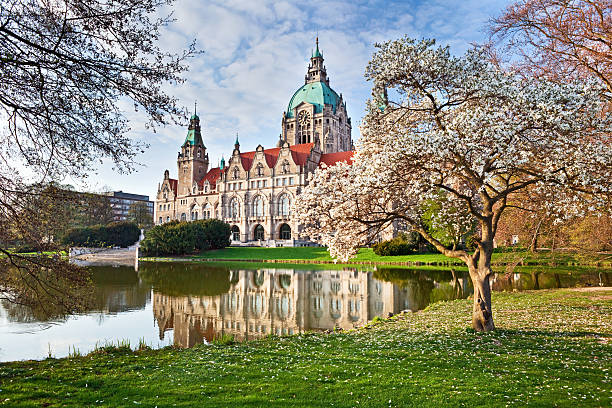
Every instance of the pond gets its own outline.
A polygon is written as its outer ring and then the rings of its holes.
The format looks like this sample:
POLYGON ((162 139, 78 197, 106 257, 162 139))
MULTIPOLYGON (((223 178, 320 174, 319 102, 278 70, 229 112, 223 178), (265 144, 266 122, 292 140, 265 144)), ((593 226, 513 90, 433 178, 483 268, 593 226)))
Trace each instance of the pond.
MULTIPOLYGON (((308 265, 292 268, 247 269, 242 266, 212 266, 202 263, 160 263, 142 262, 137 272, 133 267, 91 267, 94 284, 94 302, 90 310, 85 313, 62 318, 46 319, 33 313, 25 307, 4 302, 0 304, 0 361, 63 357, 77 349, 82 355, 106 344, 128 341, 134 349, 141 341, 154 348, 167 346, 190 347, 226 335, 240 341, 271 335, 288 335, 315 330, 349 329, 363 325, 377 316, 386 317, 404 310, 418 311, 433 302, 468 297, 473 291, 466 269, 415 269, 377 268, 313 269, 308 265)), ((612 272, 594 269, 525 267, 516 269, 511 273, 496 273, 491 280, 493 290, 520 290, 583 286, 610 286, 612 279, 612 272)))

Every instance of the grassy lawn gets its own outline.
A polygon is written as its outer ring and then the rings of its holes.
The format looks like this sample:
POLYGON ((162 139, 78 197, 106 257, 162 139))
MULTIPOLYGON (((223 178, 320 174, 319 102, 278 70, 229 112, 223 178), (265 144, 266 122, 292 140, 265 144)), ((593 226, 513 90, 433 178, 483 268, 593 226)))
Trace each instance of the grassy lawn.
POLYGON ((334 407, 511 406, 609 406, 612 396, 612 288, 507 293, 494 293, 494 309, 497 332, 481 335, 468 330, 471 305, 469 300, 438 303, 419 313, 401 314, 354 331, 328 334, 309 334, 230 345, 201 346, 186 350, 169 348, 156 351, 110 351, 69 359, 0 364, 0 406, 106 406, 186 407, 191 406, 297 406, 334 407))
MULTIPOLYGON (((333 261, 326 249, 321 247, 293 247, 273 248, 245 247, 230 247, 226 249, 206 251, 194 258, 247 260, 289 260, 312 261, 333 261)), ((493 263, 515 263, 521 261, 526 264, 534 264, 589 265, 612 266, 612 255, 598 254, 588 254, 539 252, 535 254, 522 251, 520 252, 502 252, 493 254, 493 263)), ((452 265, 465 265, 462 261, 439 254, 421 254, 397 256, 377 256, 371 248, 362 248, 350 262, 415 262, 427 264, 452 265)))

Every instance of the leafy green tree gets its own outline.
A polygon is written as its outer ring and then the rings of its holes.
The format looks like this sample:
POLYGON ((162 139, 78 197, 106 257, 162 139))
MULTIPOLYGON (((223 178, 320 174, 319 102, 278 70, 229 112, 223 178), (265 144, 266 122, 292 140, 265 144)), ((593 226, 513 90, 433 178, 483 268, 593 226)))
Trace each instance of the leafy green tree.
POLYGON ((468 242, 468 237, 476 232, 477 223, 474 217, 472 217, 468 209, 457 200, 453 200, 448 193, 440 191, 436 199, 427 200, 424 204, 424 211, 421 217, 423 224, 431 236, 440 242, 445 246, 454 250, 463 246, 468 242))

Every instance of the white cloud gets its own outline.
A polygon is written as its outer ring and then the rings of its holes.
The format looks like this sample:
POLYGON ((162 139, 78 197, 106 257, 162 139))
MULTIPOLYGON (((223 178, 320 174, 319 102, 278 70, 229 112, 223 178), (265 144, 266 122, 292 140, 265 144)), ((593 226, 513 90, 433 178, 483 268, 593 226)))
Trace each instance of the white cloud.
MULTIPOLYGON (((235 134, 239 131, 242 150, 253 149, 260 143, 267 147, 275 146, 280 130, 281 115, 294 91, 302 85, 314 39, 318 33, 332 87, 346 99, 349 114, 353 120, 353 138, 358 138, 357 125, 364 111, 364 104, 370 93, 370 86, 363 77, 365 67, 374 49, 373 43, 405 36, 437 38, 441 44, 450 44, 453 52, 462 53, 473 43, 484 39, 483 28, 487 20, 498 13, 508 2, 504 0, 486 2, 441 0, 388 2, 380 0, 366 1, 245 1, 237 0, 215 1, 181 0, 174 4, 175 21, 161 40, 162 47, 169 50, 184 49, 194 38, 205 53, 191 60, 186 83, 166 88, 190 109, 197 98, 198 113, 203 123, 204 141, 211 157, 211 164, 216 166, 221 155, 231 154, 235 134)), ((165 168, 176 174, 176 153, 186 134, 186 128, 171 126, 159 129, 155 134, 143 129, 138 115, 128 112, 130 118, 137 119, 131 124, 135 136, 148 141, 152 147, 138 159, 148 167, 132 175, 117 175, 110 171, 110 165, 104 165, 97 176, 98 184, 137 193, 154 195, 165 168)))

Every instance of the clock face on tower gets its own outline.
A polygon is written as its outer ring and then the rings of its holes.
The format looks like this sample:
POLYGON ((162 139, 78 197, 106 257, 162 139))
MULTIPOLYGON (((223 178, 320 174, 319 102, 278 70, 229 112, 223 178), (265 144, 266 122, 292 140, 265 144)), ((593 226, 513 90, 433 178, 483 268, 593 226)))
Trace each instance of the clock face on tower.
POLYGON ((298 120, 300 124, 305 125, 310 121, 310 116, 309 112, 303 111, 301 112, 300 112, 298 116, 298 120))

